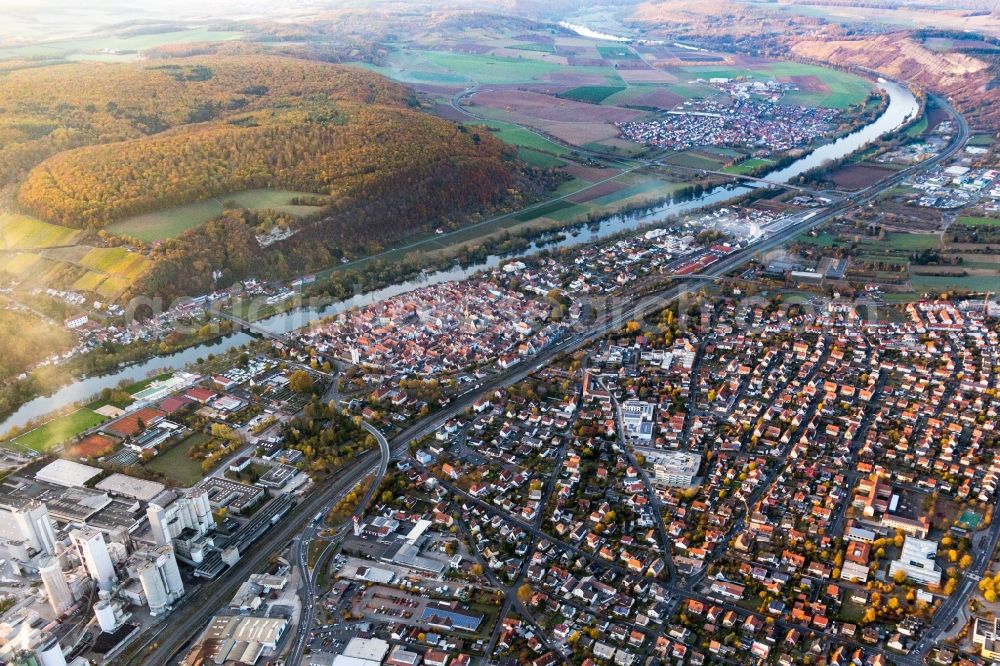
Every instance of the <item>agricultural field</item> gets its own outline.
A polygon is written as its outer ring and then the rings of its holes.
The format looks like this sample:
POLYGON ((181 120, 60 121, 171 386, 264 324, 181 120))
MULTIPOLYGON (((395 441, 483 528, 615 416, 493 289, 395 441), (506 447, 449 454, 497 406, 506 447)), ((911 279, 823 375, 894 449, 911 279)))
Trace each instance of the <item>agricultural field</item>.
POLYGON ((862 162, 852 162, 838 168, 829 173, 827 178, 835 184, 837 188, 852 190, 860 189, 892 175, 894 169, 881 165, 862 162))
MULTIPOLYGON (((628 87, 601 100, 602 103, 620 106, 647 110, 670 109, 685 101, 688 97, 671 90, 677 85, 635 84, 628 87)), ((708 92, 708 88, 703 88, 708 92)))
POLYGON ((562 199, 537 207, 523 211, 513 216, 515 220, 523 222, 549 216, 559 211, 573 207, 574 204, 564 199, 562 199))
POLYGON ((5 381, 20 374, 31 370, 49 354, 58 354, 72 349, 75 343, 75 337, 56 322, 45 320, 33 312, 22 310, 0 310, 0 348, 3 352, 0 356, 0 381, 5 381))
POLYGON ((585 220, 589 217, 611 214, 626 206, 657 202, 667 199, 683 184, 668 181, 651 173, 633 171, 617 175, 612 178, 588 182, 580 178, 567 182, 558 193, 565 197, 541 206, 531 208, 513 216, 518 222, 529 222, 546 225, 574 223, 585 220))
POLYGON ((550 154, 529 148, 518 148, 518 157, 527 164, 541 168, 560 168, 566 165, 566 162, 557 158, 550 154))
POLYGON ((674 165, 681 167, 710 170, 721 170, 728 160, 721 156, 706 150, 689 150, 670 154, 663 159, 663 163, 674 165))
POLYGON ((721 169, 728 173, 739 175, 746 175, 751 173, 758 169, 774 164, 773 160, 758 158, 750 158, 736 164, 721 169))
POLYGON ((851 258, 851 270, 859 272, 859 280, 867 283, 884 281, 886 302, 900 302, 953 290, 977 292, 995 291, 1000 283, 1000 252, 993 233, 1000 231, 1000 218, 962 216, 943 233, 920 233, 890 232, 878 237, 860 235, 851 227, 829 227, 814 236, 807 234, 799 236, 796 241, 819 249, 819 256, 840 256, 849 251, 851 258))
POLYGON ((146 268, 148 261, 143 255, 120 248, 93 248, 86 253, 79 262, 81 266, 104 273, 113 274, 134 278, 141 274, 146 268))
MULTIPOLYGON (((601 43, 590 39, 538 31, 530 42, 523 33, 476 28, 430 39, 418 37, 394 50, 380 66, 361 65, 410 85, 440 101, 444 90, 453 89, 465 111, 481 120, 500 121, 526 128, 593 152, 616 156, 636 154, 640 149, 620 138, 615 123, 634 121, 649 112, 673 108, 686 100, 724 97, 721 91, 695 79, 742 76, 796 83, 801 89, 788 94, 788 103, 839 108, 863 102, 871 90, 870 83, 860 77, 811 65, 780 61, 760 62, 721 54, 680 52, 670 47, 641 47, 643 57, 630 45, 601 43), (690 64, 697 57, 696 62, 718 61, 718 65, 690 64)), ((454 109, 438 102, 440 113, 454 118, 454 109)), ((529 161, 538 163, 537 156, 528 153, 529 161)))
POLYGON ((31 287, 48 287, 94 293, 107 300, 117 299, 149 266, 149 261, 144 255, 121 248, 103 248, 77 244, 82 232, 43 222, 27 216, 0 213, 0 237, 7 247, 0 249, 0 273, 14 280, 15 284, 31 287))
POLYGON ((601 57, 608 60, 639 60, 639 56, 629 47, 625 45, 616 45, 614 46, 597 46, 596 48, 601 57))
POLYGON ((106 229, 111 233, 149 242, 176 237, 184 232, 220 215, 229 207, 243 208, 259 210, 270 209, 298 216, 304 216, 318 211, 321 207, 290 204, 295 197, 311 197, 322 196, 312 193, 273 189, 256 189, 165 209, 132 217, 111 225, 106 229))
POLYGON ((519 125, 556 138, 560 141, 581 147, 591 143, 605 142, 616 138, 619 133, 613 123, 634 121, 643 115, 641 111, 566 99, 531 91, 490 88, 472 95, 468 108, 471 112, 484 117, 519 125))
POLYGON ((798 84, 800 90, 788 93, 783 98, 783 103, 842 109, 864 102, 872 88, 871 84, 863 78, 848 73, 813 65, 791 62, 774 62, 759 65, 752 68, 742 67, 687 67, 683 69, 698 78, 772 78, 780 81, 798 84))
POLYGON ((493 120, 473 121, 469 125, 481 125, 487 128, 498 138, 504 142, 518 147, 551 154, 558 156, 566 156, 571 152, 569 148, 548 139, 539 133, 511 123, 493 120))
POLYGON ((561 93, 558 96, 565 99, 593 104, 599 104, 609 97, 625 90, 625 87, 617 86, 580 86, 561 93))
POLYGON ((85 431, 102 423, 106 418, 88 409, 81 409, 52 420, 10 441, 14 446, 32 450, 41 453, 46 453, 51 451, 85 431))
POLYGON ((6 212, 0 212, 0 250, 27 250, 70 245, 81 235, 80 231, 42 221, 29 216, 6 212))
POLYGON ((423 84, 463 84, 477 83, 482 85, 517 84, 558 80, 560 74, 571 73, 588 78, 594 82, 621 83, 620 79, 612 66, 594 66, 567 67, 565 59, 541 53, 538 57, 523 56, 515 57, 415 49, 408 48, 397 52, 390 58, 390 67, 374 69, 404 83, 423 84))

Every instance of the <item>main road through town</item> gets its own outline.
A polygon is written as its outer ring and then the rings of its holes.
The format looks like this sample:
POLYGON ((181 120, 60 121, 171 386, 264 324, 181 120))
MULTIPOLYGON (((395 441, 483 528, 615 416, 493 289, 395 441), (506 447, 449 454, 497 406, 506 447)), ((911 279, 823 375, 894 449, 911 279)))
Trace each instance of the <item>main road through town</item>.
MULTIPOLYGON (((851 193, 821 210, 797 215, 782 223, 781 227, 758 241, 725 257, 700 274, 669 282, 658 292, 622 301, 620 307, 601 316, 597 322, 541 350, 534 356, 474 384, 445 407, 413 424, 388 442, 391 456, 396 459, 404 453, 409 442, 432 433, 448 420, 462 413, 482 396, 522 380, 557 356, 580 348, 633 320, 652 312, 749 262, 756 256, 782 245, 792 238, 829 220, 873 201, 882 193, 908 178, 933 167, 952 156, 964 146, 969 134, 967 122, 943 98, 934 99, 955 121, 957 130, 947 147, 936 155, 857 192, 851 193)), ((263 568, 269 556, 306 529, 315 514, 348 493, 364 477, 388 463, 381 448, 361 456, 345 467, 335 479, 308 496, 235 565, 215 580, 204 584, 199 593, 177 610, 157 636, 155 642, 134 655, 129 663, 159 666, 169 663, 204 627, 223 601, 228 600, 247 577, 263 568)), ((980 573, 989 559, 988 554, 976 559, 973 573, 980 573)), ((957 596, 967 598, 967 589, 961 586, 957 596)), ((302 608, 310 608, 315 599, 308 599, 302 608)), ((301 654, 294 641, 292 649, 301 654)), ((995 543, 992 527, 990 543, 995 543)))

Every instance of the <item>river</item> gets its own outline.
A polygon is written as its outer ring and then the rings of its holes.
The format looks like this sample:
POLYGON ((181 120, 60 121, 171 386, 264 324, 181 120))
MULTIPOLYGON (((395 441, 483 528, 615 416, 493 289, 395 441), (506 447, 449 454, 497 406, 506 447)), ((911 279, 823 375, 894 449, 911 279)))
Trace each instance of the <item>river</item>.
MULTIPOLYGON (((353 307, 362 306, 422 287, 464 279, 480 271, 496 267, 503 261, 532 255, 543 249, 552 249, 588 243, 642 226, 661 223, 671 217, 725 201, 750 191, 748 186, 728 186, 717 188, 697 198, 666 203, 640 214, 615 215, 555 242, 537 241, 521 252, 504 256, 490 255, 485 262, 469 267, 455 267, 438 271, 319 308, 305 308, 273 316, 257 324, 274 333, 285 333, 305 326, 319 318, 333 315, 353 307)), ((181 368, 210 354, 217 354, 252 340, 249 334, 240 332, 207 344, 195 346, 168 356, 160 356, 102 375, 76 380, 50 395, 38 397, 27 402, 0 424, 0 434, 75 402, 86 399, 104 389, 116 386, 124 380, 138 381, 156 372, 181 368)), ((787 182, 829 160, 838 159, 856 151, 875 139, 901 126, 919 111, 919 103, 907 88, 893 82, 880 80, 879 85, 889 94, 889 102, 883 114, 870 124, 833 142, 820 147, 784 168, 763 176, 772 182, 787 182)))
POLYGON ((560 21, 558 25, 579 35, 591 39, 624 43, 632 42, 631 38, 620 36, 612 35, 595 31, 585 26, 564 21, 560 21))

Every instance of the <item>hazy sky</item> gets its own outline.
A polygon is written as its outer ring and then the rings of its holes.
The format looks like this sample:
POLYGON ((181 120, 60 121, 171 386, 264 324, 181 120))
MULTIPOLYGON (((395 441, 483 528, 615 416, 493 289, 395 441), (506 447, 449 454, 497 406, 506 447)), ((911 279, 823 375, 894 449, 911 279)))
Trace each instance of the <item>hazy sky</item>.
POLYGON ((44 40, 83 35, 102 27, 133 20, 166 20, 212 18, 243 18, 266 15, 275 16, 291 13, 299 14, 315 8, 337 4, 330 0, 167 0, 136 0, 129 2, 122 0, 0 0, 0 38, 4 41, 44 40))

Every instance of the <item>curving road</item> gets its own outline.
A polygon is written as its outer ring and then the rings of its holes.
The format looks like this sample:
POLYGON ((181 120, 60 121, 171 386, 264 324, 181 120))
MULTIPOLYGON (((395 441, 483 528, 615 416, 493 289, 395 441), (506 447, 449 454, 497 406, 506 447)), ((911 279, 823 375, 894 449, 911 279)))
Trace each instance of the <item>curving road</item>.
MULTIPOLYGON (((229 600, 246 578, 264 568, 270 555, 284 543, 293 540, 293 564, 307 572, 308 542, 314 537, 317 526, 313 518, 318 513, 325 515, 345 496, 373 472, 377 476, 355 512, 358 516, 371 500, 387 470, 390 460, 390 451, 388 443, 382 434, 369 423, 361 423, 379 441, 379 450, 366 452, 344 467, 338 478, 327 486, 308 496, 257 543, 249 553, 242 554, 241 559, 218 578, 203 585, 196 596, 186 597, 173 615, 139 646, 123 663, 160 666, 173 663, 176 657, 200 632, 218 610, 221 600, 229 600)), ((315 581, 312 575, 305 575, 307 589, 306 602, 303 606, 303 615, 311 624, 313 612, 315 581)), ((334 535, 334 541, 342 538, 350 527, 349 522, 334 535)))
MULTIPOLYGON (((317 558, 317 567, 311 571, 308 566, 308 549, 310 540, 315 537, 318 526, 313 520, 296 542, 297 555, 295 559, 304 583, 304 589, 301 595, 302 601, 302 611, 299 624, 286 661, 289 665, 300 663, 313 622, 315 613, 317 579, 323 569, 320 565, 324 563, 331 550, 345 537, 352 527, 354 518, 361 518, 372 500, 386 474, 391 458, 389 443, 381 432, 371 424, 363 421, 362 426, 374 436, 379 446, 379 463, 375 471, 375 476, 366 493, 353 512, 352 519, 340 526, 317 558)), ((342 497, 338 497, 329 501, 322 511, 325 516, 342 497)), ((358 478, 354 487, 368 477, 366 473, 358 478)))

